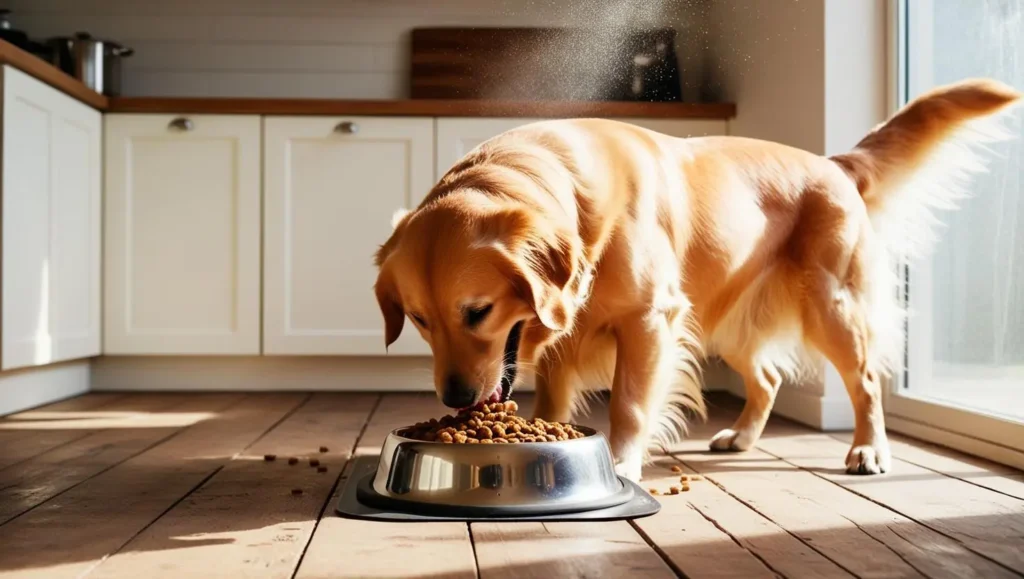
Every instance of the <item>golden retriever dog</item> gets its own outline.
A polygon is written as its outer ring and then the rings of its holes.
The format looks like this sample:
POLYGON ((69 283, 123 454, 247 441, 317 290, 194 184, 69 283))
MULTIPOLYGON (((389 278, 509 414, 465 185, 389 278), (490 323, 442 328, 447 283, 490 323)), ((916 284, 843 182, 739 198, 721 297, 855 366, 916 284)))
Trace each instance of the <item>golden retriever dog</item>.
POLYGON ((538 417, 568 422, 586 388, 610 386, 610 443, 619 474, 638 481, 650 445, 658 435, 681 433, 686 413, 705 414, 698 367, 706 355, 716 354, 744 378, 746 404, 735 424, 710 440, 713 450, 738 451, 751 448, 760 437, 781 384, 824 356, 841 374, 856 414, 855 437, 845 462, 848 472, 870 474, 889 471, 891 460, 883 419, 881 381, 899 367, 903 345, 903 312, 897 297, 897 262, 928 248, 935 209, 950 209, 981 160, 977 146, 1000 137, 997 123, 1022 95, 994 81, 972 80, 940 88, 920 97, 865 137, 850 153, 828 158, 771 142, 735 137, 674 138, 621 122, 591 119, 540 122, 509 131, 480 145, 453 166, 415 210, 396 213, 393 234, 378 250, 375 292, 384 317, 387 346, 399 337, 407 316, 433 350, 435 391, 447 407, 462 408, 510 395, 525 368, 535 373, 538 417))

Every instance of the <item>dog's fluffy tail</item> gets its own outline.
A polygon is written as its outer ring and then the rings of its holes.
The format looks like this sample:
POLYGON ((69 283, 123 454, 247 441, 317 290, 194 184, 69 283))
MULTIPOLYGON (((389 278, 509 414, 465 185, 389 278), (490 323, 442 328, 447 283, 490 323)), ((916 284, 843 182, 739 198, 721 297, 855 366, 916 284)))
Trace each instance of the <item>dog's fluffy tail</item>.
POLYGON ((886 122, 877 127, 850 152, 832 158, 856 184, 876 230, 885 242, 887 249, 899 258, 921 257, 933 244, 937 220, 934 211, 955 209, 957 200, 967 196, 970 175, 985 170, 985 145, 1011 137, 1012 133, 1004 130, 1010 112, 1021 102, 1021 93, 999 82, 988 80, 969 80, 938 88, 914 100, 886 122))

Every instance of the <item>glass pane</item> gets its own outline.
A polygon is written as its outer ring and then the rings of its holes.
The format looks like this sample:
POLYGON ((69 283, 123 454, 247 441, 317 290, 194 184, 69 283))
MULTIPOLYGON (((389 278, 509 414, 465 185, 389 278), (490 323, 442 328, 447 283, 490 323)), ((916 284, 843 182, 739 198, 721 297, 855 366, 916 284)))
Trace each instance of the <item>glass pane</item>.
MULTIPOLYGON (((911 379, 913 394, 1024 421, 1024 189, 1024 139, 1009 143, 996 145, 989 173, 975 179, 974 197, 962 203, 959 211, 942 216, 946 224, 931 264, 931 365, 931 379, 911 379)), ((931 14, 913 14, 914 2, 910 2, 911 17, 931 18, 931 42, 910 42, 909 66, 922 65, 931 69, 917 72, 929 77, 932 84, 942 84, 975 76, 992 77, 1024 89, 1024 0, 933 0, 931 14), (931 50, 931 54, 915 58, 914 50, 931 50)), ((1020 118, 1011 122, 1010 129, 1024 138, 1020 118)))

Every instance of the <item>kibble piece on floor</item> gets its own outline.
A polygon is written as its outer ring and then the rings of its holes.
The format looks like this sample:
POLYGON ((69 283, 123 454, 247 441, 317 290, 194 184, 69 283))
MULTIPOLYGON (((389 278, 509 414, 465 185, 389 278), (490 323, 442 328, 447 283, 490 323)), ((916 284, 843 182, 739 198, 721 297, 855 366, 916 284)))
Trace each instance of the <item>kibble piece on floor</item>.
POLYGON ((681 473, 682 471, 681 467, 677 466, 678 465, 674 465, 672 466, 671 467, 671 471, 675 473, 681 473))
POLYGON ((687 475, 684 475, 680 477, 680 482, 685 483, 689 480, 688 479, 687 475))
POLYGON ((319 448, 319 452, 322 453, 327 453, 329 450, 330 449, 326 446, 320 446, 319 448))
POLYGON ((656 489, 654 488, 650 488, 648 492, 652 495, 658 495, 661 493, 656 489))
POLYGON ((292 457, 288 459, 288 464, 290 465, 294 465, 298 463, 298 459, 296 457, 292 457))
POLYGON ((294 488, 296 489, 292 489, 291 494, 294 495, 299 495, 303 494, 303 490, 298 488, 294 488))
POLYGON ((320 461, 317 459, 310 459, 308 464, 312 467, 316 467, 320 465, 320 461))
POLYGON ((690 490, 690 486, 687 484, 683 484, 681 488, 682 492, 687 492, 690 490))
POLYGON ((698 481, 703 480, 703 477, 699 475, 694 475, 690 477, 690 480, 694 481, 698 481))
POLYGON ((272 454, 265 454, 263 458, 265 459, 263 460, 268 462, 272 461, 276 461, 276 455, 272 454))
POLYGON ((327 472, 328 468, 325 466, 320 466, 316 469, 318 473, 322 473, 327 472))
POLYGON ((669 490, 669 494, 674 495, 676 495, 680 493, 680 488, 676 486, 672 486, 669 490))

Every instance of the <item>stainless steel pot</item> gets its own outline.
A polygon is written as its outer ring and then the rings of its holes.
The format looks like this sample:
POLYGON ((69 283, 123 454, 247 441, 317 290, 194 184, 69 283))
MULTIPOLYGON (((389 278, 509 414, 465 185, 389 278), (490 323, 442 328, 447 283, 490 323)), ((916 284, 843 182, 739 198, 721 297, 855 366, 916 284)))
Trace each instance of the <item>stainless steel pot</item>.
POLYGON ((95 39, 87 33, 78 33, 72 37, 61 37, 50 39, 49 43, 53 51, 53 64, 65 72, 81 81, 91 89, 109 96, 117 96, 121 95, 122 59, 133 54, 134 50, 112 42, 95 39))

